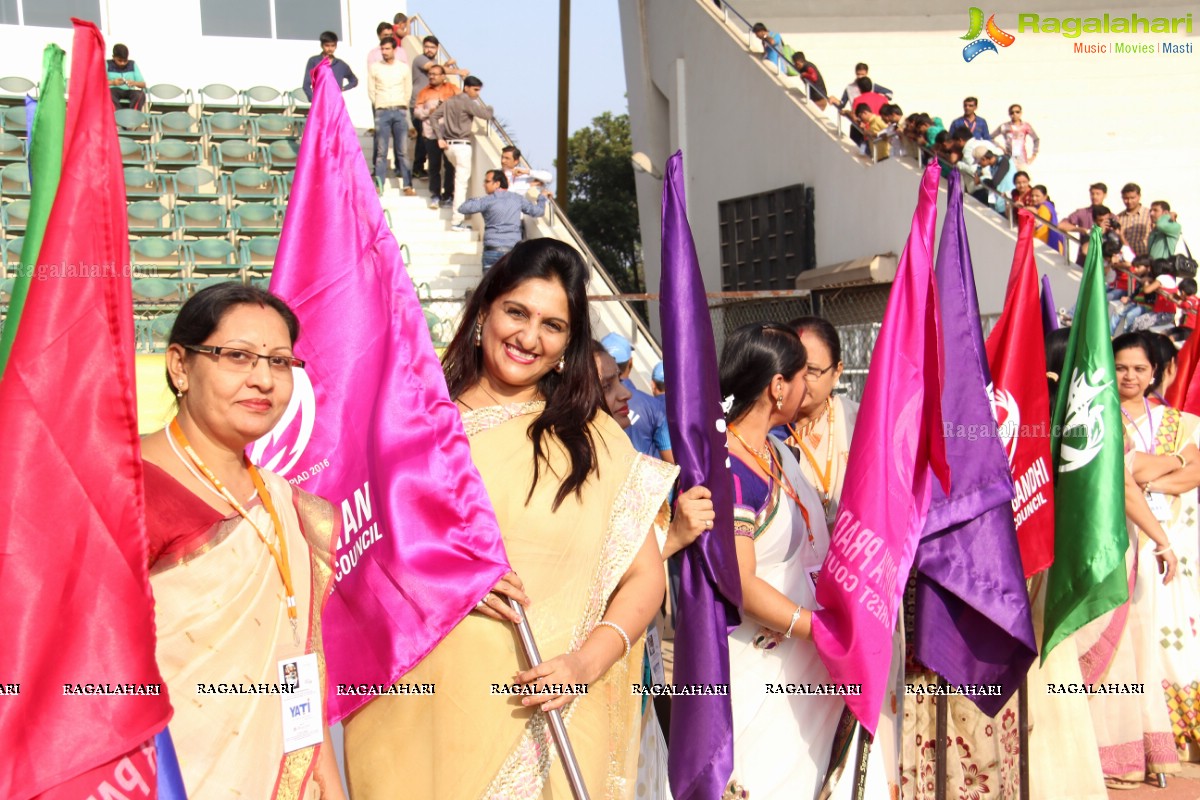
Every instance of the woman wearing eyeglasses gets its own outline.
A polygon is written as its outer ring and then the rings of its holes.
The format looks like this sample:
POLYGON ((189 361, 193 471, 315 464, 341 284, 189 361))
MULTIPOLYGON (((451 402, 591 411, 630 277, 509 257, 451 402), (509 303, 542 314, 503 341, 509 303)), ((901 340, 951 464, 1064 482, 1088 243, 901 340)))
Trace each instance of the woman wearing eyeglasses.
POLYGON ((169 725, 189 797, 344 798, 324 719, 320 614, 330 587, 330 555, 338 521, 330 504, 249 463, 245 448, 275 427, 291 399, 295 372, 305 365, 292 354, 298 331, 297 318, 282 300, 258 288, 230 283, 205 288, 184 304, 173 327, 166 356, 168 382, 177 398, 178 413, 167 428, 142 439, 151 584, 155 600, 158 662, 176 712, 169 725), (284 703, 305 707, 286 713, 284 703))

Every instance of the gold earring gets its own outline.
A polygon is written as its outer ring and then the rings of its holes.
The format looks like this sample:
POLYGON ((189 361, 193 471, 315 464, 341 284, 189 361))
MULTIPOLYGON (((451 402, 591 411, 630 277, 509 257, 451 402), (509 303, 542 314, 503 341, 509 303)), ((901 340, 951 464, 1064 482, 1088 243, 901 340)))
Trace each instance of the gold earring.
POLYGON ((565 357, 561 357, 555 367, 555 371, 558 373, 562 373, 565 368, 565 357))
POLYGON ((474 342, 477 347, 481 346, 482 330, 482 321, 477 321, 475 328, 474 335, 474 342))
POLYGON ((784 403, 783 396, 781 392, 777 397, 776 405, 778 410, 782 410, 784 403))

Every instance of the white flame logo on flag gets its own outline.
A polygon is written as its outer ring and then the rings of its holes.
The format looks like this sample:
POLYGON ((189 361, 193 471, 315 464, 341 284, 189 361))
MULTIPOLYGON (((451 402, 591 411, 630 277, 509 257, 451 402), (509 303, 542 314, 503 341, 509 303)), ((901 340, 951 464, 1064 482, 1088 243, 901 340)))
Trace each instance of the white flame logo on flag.
POLYGON ((997 424, 997 434, 1005 450, 1011 470, 1018 443, 1021 418, 1019 405, 1011 393, 1004 389, 996 389, 993 384, 989 383, 986 388, 990 403, 993 416, 997 424))
POLYGON ((293 369, 294 389, 289 403, 283 415, 275 427, 269 433, 252 444, 248 453, 252 462, 287 479, 297 465, 309 442, 314 428, 316 412, 315 392, 312 383, 303 369, 293 369))

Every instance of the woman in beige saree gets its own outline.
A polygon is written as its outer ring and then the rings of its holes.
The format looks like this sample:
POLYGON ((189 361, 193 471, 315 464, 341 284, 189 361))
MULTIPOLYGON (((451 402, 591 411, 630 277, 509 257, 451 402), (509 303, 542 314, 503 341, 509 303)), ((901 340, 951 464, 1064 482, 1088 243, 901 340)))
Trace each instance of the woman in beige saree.
POLYGON ((171 335, 167 355, 168 380, 178 399, 179 412, 168 428, 143 439, 151 585, 155 596, 158 662, 176 712, 169 725, 189 798, 344 798, 318 698, 301 711, 318 743, 286 745, 283 700, 291 698, 280 685, 324 686, 320 613, 330 587, 330 550, 337 522, 329 503, 293 488, 280 477, 252 466, 244 455, 246 446, 271 430, 287 406, 292 390, 292 371, 304 365, 291 355, 298 330, 295 316, 280 299, 242 284, 222 284, 200 291, 182 307, 171 335))
POLYGON ((634 796, 642 700, 632 689, 641 677, 642 639, 665 591, 660 551, 652 527, 665 523, 664 505, 676 468, 638 455, 617 423, 602 411, 586 302, 587 268, 575 251, 560 242, 541 239, 520 243, 490 270, 466 307, 464 323, 443 358, 449 390, 460 406, 473 457, 494 506, 510 562, 524 590, 498 587, 403 679, 405 683, 433 683, 435 695, 380 697, 346 721, 347 776, 355 800, 398 797, 461 798, 562 798, 570 795, 542 710, 560 707, 586 784, 593 799, 634 796), (501 592, 527 601, 526 613, 545 662, 538 669, 526 668, 501 592))

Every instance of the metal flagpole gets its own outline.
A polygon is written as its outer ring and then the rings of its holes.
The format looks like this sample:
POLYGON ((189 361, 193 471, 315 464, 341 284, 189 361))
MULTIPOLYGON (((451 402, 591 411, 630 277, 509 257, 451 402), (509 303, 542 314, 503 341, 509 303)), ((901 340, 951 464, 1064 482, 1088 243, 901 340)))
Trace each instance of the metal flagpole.
POLYGON ((865 800, 866 774, 870 749, 874 738, 860 724, 858 732, 858 741, 853 781, 853 800, 865 800))
MULTIPOLYGON (((555 745, 559 753, 573 795, 576 800, 590 800, 583 779, 580 767, 572 748, 559 708, 546 713, 555 745)), ((530 668, 538 666, 542 661, 526 616, 520 603, 511 598, 506 598, 510 606, 520 618, 516 626, 521 644, 530 668)))
POLYGON ((1018 691, 1018 714, 1020 767, 1019 771, 1020 789, 1020 800, 1030 800, 1029 742, 1028 715, 1027 678, 1023 678, 1018 691))
POLYGON ((935 767, 935 800, 946 800, 948 787, 947 772, 948 698, 945 694, 947 683, 943 677, 939 675, 936 684, 939 690, 935 699, 936 707, 936 728, 935 767))

